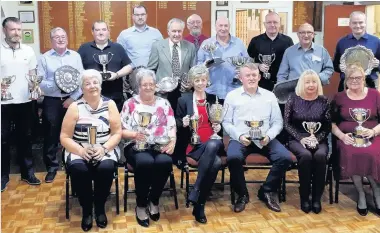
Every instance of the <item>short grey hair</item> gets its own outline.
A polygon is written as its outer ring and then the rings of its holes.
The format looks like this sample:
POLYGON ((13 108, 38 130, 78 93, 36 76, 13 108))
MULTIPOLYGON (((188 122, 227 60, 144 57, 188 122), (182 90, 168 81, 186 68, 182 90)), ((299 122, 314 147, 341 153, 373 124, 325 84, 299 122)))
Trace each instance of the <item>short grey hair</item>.
POLYGON ((63 28, 59 27, 57 27, 53 28, 50 32, 50 38, 53 38, 53 36, 57 31, 61 30, 65 32, 65 33, 67 37, 67 33, 63 28))
POLYGON ((203 76, 206 76, 208 81, 209 77, 209 71, 207 67, 205 65, 201 64, 199 65, 194 66, 189 70, 188 75, 188 79, 191 86, 192 86, 195 80, 203 76))
POLYGON ((240 75, 242 70, 244 68, 249 68, 251 70, 259 70, 259 67, 257 63, 248 62, 246 63, 239 68, 240 75))
POLYGON ((364 13, 361 11, 354 11, 350 14, 349 18, 351 22, 351 20, 354 15, 363 15, 366 21, 366 17, 365 13, 364 13))
POLYGON ((82 89, 83 87, 83 83, 86 78, 96 78, 99 82, 100 86, 101 85, 103 80, 102 81, 102 76, 100 72, 94 69, 87 69, 89 70, 84 70, 81 74, 81 78, 79 80, 79 85, 82 89))
POLYGON ((167 30, 170 30, 171 24, 175 22, 180 24, 182 28, 183 31, 185 27, 185 25, 184 21, 183 21, 180 19, 176 18, 172 18, 168 23, 167 26, 167 30))
POLYGON ((136 82, 138 86, 138 88, 140 88, 142 80, 146 77, 152 77, 155 84, 156 82, 156 77, 155 73, 151 70, 147 69, 141 69, 137 72, 136 77, 136 82))

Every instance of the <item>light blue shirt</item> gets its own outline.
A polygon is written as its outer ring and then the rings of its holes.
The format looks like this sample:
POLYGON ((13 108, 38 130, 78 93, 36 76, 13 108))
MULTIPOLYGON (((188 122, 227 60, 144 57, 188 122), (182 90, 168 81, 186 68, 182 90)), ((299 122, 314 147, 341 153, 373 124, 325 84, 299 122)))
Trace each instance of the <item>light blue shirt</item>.
MULTIPOLYGON (((226 107, 227 111, 222 124, 223 124, 224 129, 231 138, 233 140, 239 141, 240 135, 248 135, 250 128, 245 123, 245 121, 256 120, 263 120, 264 124, 260 128, 264 136, 268 136, 270 140, 273 140, 281 131, 283 127, 283 120, 280 108, 276 96, 271 92, 265 89, 258 87, 256 94, 252 95, 245 92, 243 87, 240 87, 228 93, 225 100, 224 105, 226 107)), ((263 147, 256 139, 254 142, 259 148, 263 147)))
POLYGON ((130 27, 130 28, 123 30, 120 34, 117 39, 117 43, 121 44, 126 52, 128 56, 132 61, 133 67, 144 66, 146 67, 148 63, 152 45, 155 42, 163 39, 162 35, 158 29, 152 27, 146 26, 142 31, 138 29, 134 26, 130 27))
POLYGON ((197 64, 202 64, 207 60, 212 58, 211 54, 210 54, 202 49, 203 44, 211 43, 216 43, 218 49, 214 52, 214 56, 217 57, 222 58, 225 62, 209 69, 211 86, 206 89, 206 92, 212 94, 217 95, 221 99, 225 99, 228 92, 242 85, 233 85, 232 83, 233 79, 236 74, 236 68, 227 61, 228 57, 238 56, 249 57, 247 50, 243 42, 237 37, 231 36, 229 43, 224 47, 217 41, 215 35, 203 42, 198 52, 197 57, 197 64))
POLYGON ((303 72, 308 69, 314 70, 319 76, 323 85, 327 85, 334 71, 333 63, 327 50, 322 46, 312 43, 311 48, 305 51, 302 48, 299 43, 298 43, 286 49, 278 72, 277 77, 277 82, 283 82, 287 80, 298 79, 303 72))
POLYGON ((43 54, 40 58, 38 64, 38 75, 42 75, 43 79, 40 85, 41 90, 44 92, 44 96, 57 97, 65 97, 70 95, 70 98, 77 100, 82 95, 82 91, 80 87, 72 93, 68 94, 61 92, 61 90, 56 84, 54 75, 57 69, 65 65, 71 66, 76 69, 82 74, 83 68, 82 61, 80 55, 75 51, 67 49, 63 55, 59 55, 53 48, 43 54))

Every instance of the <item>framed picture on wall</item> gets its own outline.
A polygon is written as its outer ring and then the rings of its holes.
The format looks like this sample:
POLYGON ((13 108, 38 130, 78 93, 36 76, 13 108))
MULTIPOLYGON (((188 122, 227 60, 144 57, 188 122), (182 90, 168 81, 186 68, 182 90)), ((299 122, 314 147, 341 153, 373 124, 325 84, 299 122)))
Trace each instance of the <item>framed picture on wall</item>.
POLYGON ((228 6, 228 1, 216 1, 216 6, 228 6))
POLYGON ((229 15, 229 11, 227 10, 216 10, 216 20, 221 17, 226 17, 227 19, 229 15))
POLYGON ((33 6, 33 1, 19 1, 19 5, 22 6, 33 6))
POLYGON ((24 23, 33 23, 35 22, 35 18, 34 11, 18 11, 18 15, 21 22, 24 23))
POLYGON ((22 32, 22 42, 26 44, 29 44, 34 43, 34 36, 33 29, 23 29, 22 32))

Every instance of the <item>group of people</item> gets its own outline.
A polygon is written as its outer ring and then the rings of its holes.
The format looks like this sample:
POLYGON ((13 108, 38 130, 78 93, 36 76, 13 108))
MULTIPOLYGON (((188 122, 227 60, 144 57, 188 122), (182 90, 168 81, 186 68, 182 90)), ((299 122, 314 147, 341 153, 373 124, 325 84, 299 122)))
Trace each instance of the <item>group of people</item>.
POLYGON ((31 141, 31 120, 21 115, 32 112, 32 102, 29 98, 29 89, 33 85, 24 78, 26 74, 42 76, 44 137, 43 155, 47 170, 45 182, 53 182, 58 169, 57 153, 61 144, 65 152, 65 161, 82 208, 82 230, 87 231, 92 228, 94 205, 96 225, 104 229, 107 225, 105 203, 111 187, 116 164, 121 155, 119 141, 124 140, 124 155, 128 164, 133 167, 136 192, 136 220, 141 226, 148 227, 150 219, 157 222, 160 218, 159 199, 172 169, 172 165, 186 161, 186 156, 198 162, 197 180, 187 199, 193 204, 193 215, 198 223, 206 223, 205 203, 222 164, 222 157, 227 155, 231 189, 239 195, 233 208, 235 212, 242 212, 249 201, 249 193, 246 185, 244 171, 245 158, 252 153, 261 153, 273 163, 266 180, 258 190, 258 198, 274 211, 281 212, 277 195, 282 177, 293 162, 291 152, 297 157, 300 185, 300 204, 302 211, 320 213, 329 150, 327 137, 331 132, 335 138, 342 178, 352 178, 359 195, 357 209, 362 216, 368 212, 362 181, 362 177, 367 177, 373 189, 376 211, 380 215, 380 94, 375 88, 378 82, 377 76, 380 54, 380 39, 366 33, 366 16, 361 12, 354 12, 349 16, 352 33, 339 40, 333 62, 325 48, 313 42, 315 33, 312 25, 305 23, 298 30, 299 43, 294 45, 291 38, 279 32, 281 19, 276 12, 266 14, 264 24, 266 32, 252 39, 247 49, 239 38, 231 36, 229 19, 222 17, 215 20, 216 36, 208 38, 202 34, 202 19, 197 15, 192 15, 186 20, 190 35, 183 38, 185 23, 176 17, 167 24, 168 39, 164 39, 158 30, 147 25, 147 9, 141 5, 133 8, 133 26, 121 32, 116 43, 109 40, 109 27, 104 21, 95 21, 92 27, 93 41, 81 45, 77 52, 67 48, 68 36, 65 30, 59 27, 52 29, 50 34, 52 49, 40 56, 38 63, 32 48, 21 43, 21 21, 14 17, 7 17, 2 24, 5 37, 1 47, 1 77, 16 75, 13 84, 2 83, 2 93, 9 91, 14 99, 1 101, 2 123, 2 163, 1 190, 5 190, 9 181, 11 121, 15 125, 16 143, 21 170, 21 179, 32 185, 40 185, 40 181, 34 174, 31 141), (345 49, 359 44, 371 49, 377 59, 373 61, 376 67, 368 77, 361 66, 352 63, 342 68, 339 60, 345 49), (369 119, 363 123, 362 137, 371 140, 372 146, 362 148, 354 147, 353 131, 357 124, 350 116, 350 111, 355 108, 369 109, 369 119), (55 79, 58 71, 68 66, 80 73, 78 88, 68 94, 58 86, 55 79), (297 86, 285 105, 283 113, 272 91, 275 83, 298 79, 297 86), (187 73, 188 92, 180 93, 181 83, 171 92, 157 91, 157 84, 165 77, 178 77, 187 73), (341 73, 340 91, 331 102, 323 95, 323 85, 327 85, 334 71, 341 73), (235 56, 252 57, 256 63, 248 62, 237 70, 232 64, 226 62, 209 67, 205 66, 214 56, 226 60, 235 56), (223 123, 211 122, 208 109, 214 104, 224 104, 223 123), (262 139, 251 138, 247 121, 261 121, 262 139), (106 74, 96 60, 98 55, 110 56, 106 74), (260 56, 274 54, 276 58, 271 65, 260 63, 260 56), (302 126, 306 123, 319 123, 319 129, 311 134, 302 126), (212 55, 203 48, 208 44, 216 45, 216 51, 212 55), (287 132, 287 139, 285 143, 275 138, 283 131, 287 132), (221 139, 227 135, 230 139, 226 148, 221 139), (232 81, 237 74, 241 83, 232 81), (198 127, 193 126, 194 119, 198 119, 198 127), (126 91, 129 99, 123 98, 126 91))

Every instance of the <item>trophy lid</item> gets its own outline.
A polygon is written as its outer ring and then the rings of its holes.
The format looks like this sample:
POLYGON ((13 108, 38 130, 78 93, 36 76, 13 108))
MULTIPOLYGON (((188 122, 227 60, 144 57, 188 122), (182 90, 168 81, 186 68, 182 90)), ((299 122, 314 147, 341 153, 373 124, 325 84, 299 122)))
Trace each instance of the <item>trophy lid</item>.
POLYGON ((353 47, 346 49, 342 56, 341 55, 340 63, 343 69, 345 69, 341 71, 344 72, 347 66, 354 63, 359 64, 361 65, 365 73, 365 75, 369 75, 374 67, 373 61, 375 57, 374 56, 373 51, 361 45, 358 45, 353 47))

